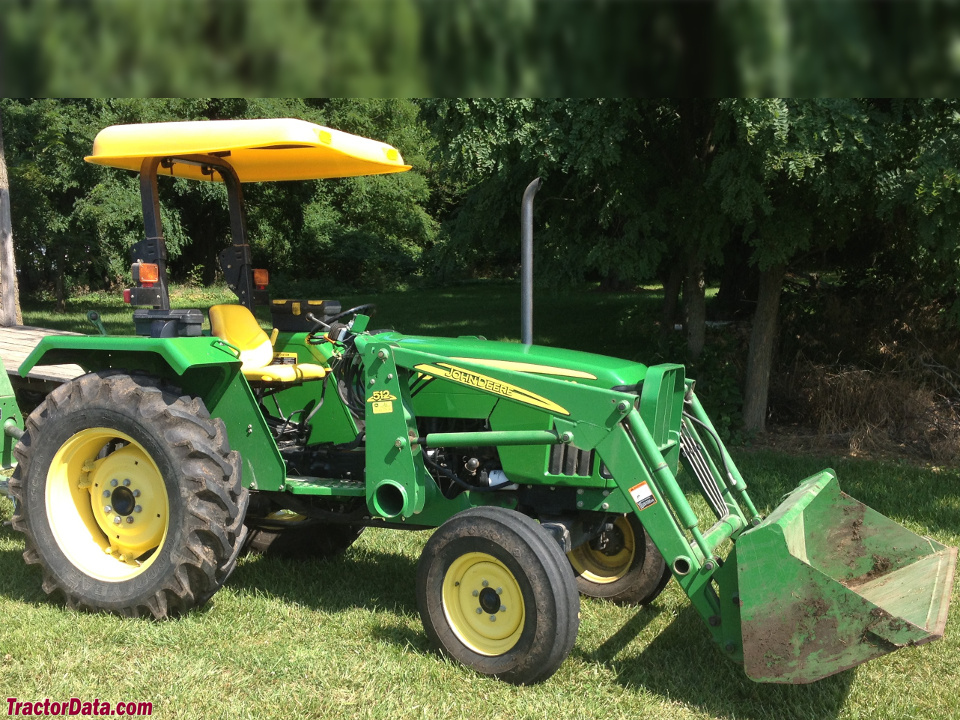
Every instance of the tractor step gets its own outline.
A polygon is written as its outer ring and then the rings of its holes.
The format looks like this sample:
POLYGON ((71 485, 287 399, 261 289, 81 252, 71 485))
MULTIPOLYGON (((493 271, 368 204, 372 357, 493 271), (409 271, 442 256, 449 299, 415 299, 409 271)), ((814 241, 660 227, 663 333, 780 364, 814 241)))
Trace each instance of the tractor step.
POLYGON ((340 496, 363 497, 366 493, 366 487, 364 482, 339 479, 320 478, 307 476, 288 476, 286 480, 286 490, 292 494, 301 495, 324 496, 340 496))

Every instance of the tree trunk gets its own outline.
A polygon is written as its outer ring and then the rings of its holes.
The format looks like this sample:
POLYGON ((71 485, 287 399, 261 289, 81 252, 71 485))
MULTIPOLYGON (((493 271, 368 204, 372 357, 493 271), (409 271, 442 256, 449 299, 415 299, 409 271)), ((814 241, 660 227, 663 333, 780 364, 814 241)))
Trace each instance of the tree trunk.
POLYGON ((2 126, 0 126, 0 325, 9 326, 22 324, 13 247, 12 224, 10 206, 9 184, 3 145, 2 126))
POLYGON ((684 282, 684 289, 683 293, 686 312, 686 330, 688 350, 691 359, 696 360, 702 351, 705 343, 705 285, 702 261, 691 261, 688 265, 687 273, 684 282))
POLYGON ((65 273, 61 267, 57 267, 55 271, 55 287, 56 309, 58 313, 65 313, 65 273))
POLYGON ((711 307, 719 320, 734 320, 751 318, 755 310, 759 277, 759 270, 750 264, 751 248, 743 239, 735 238, 726 244, 723 250, 723 264, 718 292, 711 307))
POLYGON ((777 265, 761 272, 758 298, 751 333, 747 364, 743 412, 745 429, 764 433, 771 371, 777 337, 777 327, 780 297, 785 270, 785 265, 777 265))
POLYGON ((664 300, 660 330, 662 334, 667 335, 673 332, 676 322, 680 290, 683 282, 683 264, 678 261, 671 264, 670 272, 664 284, 664 300))

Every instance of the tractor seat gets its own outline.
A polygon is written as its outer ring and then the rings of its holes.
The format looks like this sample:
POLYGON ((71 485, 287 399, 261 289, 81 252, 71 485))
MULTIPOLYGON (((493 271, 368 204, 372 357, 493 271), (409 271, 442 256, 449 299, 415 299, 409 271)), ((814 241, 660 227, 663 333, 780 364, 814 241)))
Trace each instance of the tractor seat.
POLYGON ((323 378, 328 370, 320 365, 307 363, 281 364, 274 364, 274 350, 271 340, 260 326, 251 311, 243 305, 224 304, 213 306, 209 310, 211 333, 240 350, 241 370, 247 381, 272 384, 295 383, 323 378))

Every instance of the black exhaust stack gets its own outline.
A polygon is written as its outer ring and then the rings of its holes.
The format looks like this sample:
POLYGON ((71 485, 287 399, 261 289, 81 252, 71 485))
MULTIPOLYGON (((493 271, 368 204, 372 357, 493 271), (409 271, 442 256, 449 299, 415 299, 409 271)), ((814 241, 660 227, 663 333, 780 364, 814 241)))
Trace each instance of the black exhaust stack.
POLYGON ((542 184, 542 180, 538 177, 527 186, 523 194, 521 212, 521 340, 524 345, 532 345, 533 299, 533 199, 542 184))

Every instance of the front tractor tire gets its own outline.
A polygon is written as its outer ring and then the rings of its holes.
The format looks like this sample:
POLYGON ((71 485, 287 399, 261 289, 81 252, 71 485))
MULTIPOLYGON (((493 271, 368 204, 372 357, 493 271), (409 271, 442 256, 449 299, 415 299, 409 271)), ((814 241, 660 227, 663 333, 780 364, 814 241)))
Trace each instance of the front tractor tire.
POLYGON ((9 484, 16 506, 12 527, 25 534, 25 561, 43 569, 43 589, 49 594, 62 593, 69 608, 108 612, 128 617, 149 616, 159 619, 181 614, 209 600, 233 569, 246 532, 243 521, 250 495, 241 485, 239 455, 230 450, 223 421, 211 418, 202 401, 150 377, 107 371, 85 375, 55 389, 27 419, 25 432, 15 450, 19 464, 9 484))
POLYGON ((662 591, 672 575, 662 555, 636 516, 632 513, 616 518, 610 527, 597 537, 569 552, 567 556, 576 574, 576 581, 579 592, 585 596, 603 599, 622 605, 643 605, 653 601, 662 591))
POLYGON ((479 672, 516 684, 533 684, 550 678, 571 651, 579 629, 579 598, 571 571, 558 544, 538 523, 517 512, 496 507, 476 507, 457 514, 442 525, 427 542, 417 568, 417 602, 425 630, 432 644, 442 653, 479 672))

